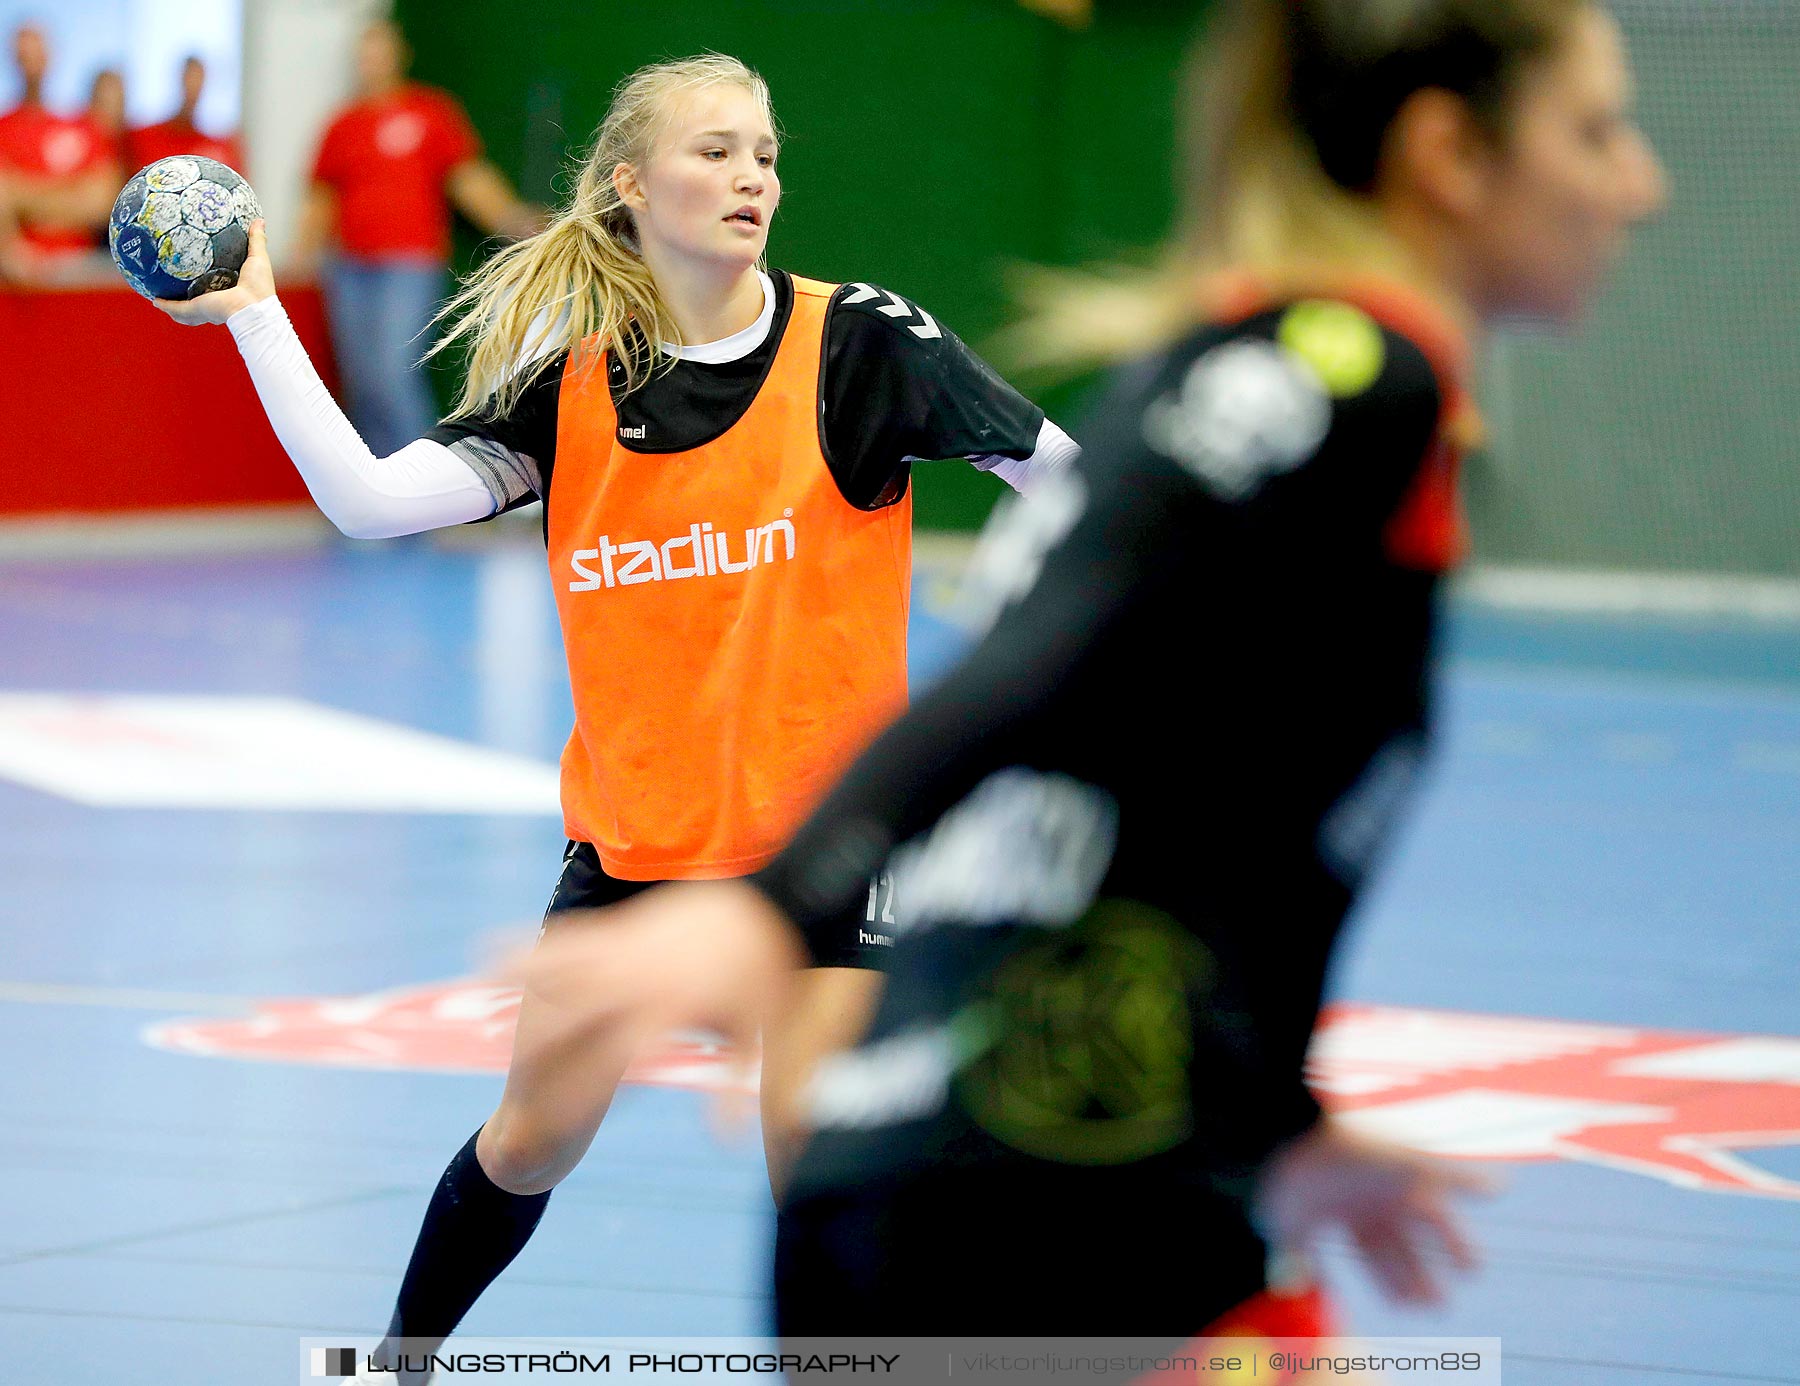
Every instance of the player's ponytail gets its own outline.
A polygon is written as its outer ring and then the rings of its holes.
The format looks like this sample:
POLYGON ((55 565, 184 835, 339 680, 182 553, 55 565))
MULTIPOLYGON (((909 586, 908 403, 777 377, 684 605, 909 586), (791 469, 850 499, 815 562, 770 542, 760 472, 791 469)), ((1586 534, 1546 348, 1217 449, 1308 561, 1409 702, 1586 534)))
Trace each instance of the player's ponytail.
POLYGON ((1222 0, 1204 41, 1187 64, 1183 106, 1186 155, 1179 172, 1183 225, 1154 270, 1080 275, 1053 271, 1032 274, 1023 287, 1036 315, 1001 349, 1018 367, 1078 367, 1138 353, 1188 327, 1201 312, 1201 284, 1220 271, 1243 271, 1272 288, 1375 273, 1435 292, 1435 280, 1383 220, 1378 195, 1386 135, 1408 98, 1422 89, 1442 89, 1460 97, 1484 128, 1503 139, 1522 70, 1555 48, 1576 15, 1594 0, 1222 0))
POLYGON ((504 414, 536 373, 519 363, 543 360, 566 348, 577 353, 607 352, 625 368, 627 389, 635 388, 662 357, 661 347, 681 342, 679 332, 640 253, 631 213, 619 198, 611 175, 620 162, 642 167, 683 99, 706 87, 727 83, 748 89, 773 124, 767 87, 760 76, 734 57, 711 53, 641 68, 620 82, 607 113, 577 171, 573 198, 542 233, 501 250, 471 275, 438 316, 454 323, 427 355, 462 343, 467 356, 467 375, 452 416, 474 416, 487 405, 504 414), (634 347, 637 333, 649 347, 648 353, 634 347))

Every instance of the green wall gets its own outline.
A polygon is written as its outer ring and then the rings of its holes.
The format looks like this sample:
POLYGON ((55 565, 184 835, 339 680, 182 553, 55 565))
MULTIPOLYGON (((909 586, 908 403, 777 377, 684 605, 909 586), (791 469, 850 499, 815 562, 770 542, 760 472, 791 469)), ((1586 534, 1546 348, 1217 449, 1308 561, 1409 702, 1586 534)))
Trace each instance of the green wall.
MULTIPOLYGON (((918 300, 979 348, 1008 314, 1003 278, 1009 263, 1106 261, 1155 244, 1169 228, 1174 79, 1202 5, 1165 0, 1097 0, 1095 26, 1072 33, 1006 0, 669 0, 657 5, 554 0, 505 7, 486 0, 399 0, 421 75, 462 95, 498 161, 535 198, 550 199, 565 155, 585 142, 619 76, 647 61, 711 47, 741 55, 768 75, 785 132, 784 203, 771 243, 774 262, 821 278, 874 280, 918 300)), ((1505 563, 1800 575, 1800 452, 1791 415, 1800 390, 1800 189, 1800 4, 1722 6, 1697 0, 1611 0, 1636 50, 1644 122, 1674 170, 1675 205, 1639 242, 1585 332, 1557 341, 1510 337, 1492 352, 1483 389, 1491 444, 1470 470, 1478 555, 1505 563)), ((925 526, 974 526, 1000 484, 949 463, 918 469, 919 516, 925 526)), ((1039 402, 1066 424, 1080 417, 1080 388, 1040 393, 1039 402)))
MULTIPOLYGON (((1156 242, 1168 227, 1173 83, 1196 7, 1142 0, 1103 0, 1094 27, 1073 33, 1006 0, 816 0, 808 4, 671 0, 656 5, 544 0, 525 6, 461 0, 400 0, 396 11, 416 51, 415 74, 462 97, 497 163, 537 200, 554 201, 565 161, 587 141, 620 77, 647 62, 711 48, 740 56, 767 76, 783 131, 783 204, 771 237, 771 262, 821 279, 874 281, 917 300, 978 348, 1007 316, 1003 271, 1011 262, 1105 258, 1156 242)), ((966 467, 943 463, 916 469, 918 518, 925 527, 972 527, 980 522, 1001 484, 966 467)), ((1080 407, 1075 389, 1038 396, 1064 422, 1080 407)))
POLYGON ((1617 276, 1584 329, 1559 339, 1518 335, 1495 345, 1485 390, 1492 442, 1485 464, 1470 478, 1479 552, 1488 559, 1519 564, 1800 576, 1800 432, 1793 421, 1800 388, 1800 99, 1800 5, 1613 0, 1632 45, 1642 123, 1669 169, 1673 195, 1666 215, 1640 232, 1617 276))

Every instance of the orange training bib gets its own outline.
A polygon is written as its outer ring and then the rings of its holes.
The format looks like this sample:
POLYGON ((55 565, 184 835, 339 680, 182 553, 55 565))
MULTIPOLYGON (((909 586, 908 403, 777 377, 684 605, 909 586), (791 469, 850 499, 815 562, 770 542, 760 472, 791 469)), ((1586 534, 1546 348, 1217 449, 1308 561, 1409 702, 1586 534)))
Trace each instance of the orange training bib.
POLYGON ((622 443, 603 354, 566 370, 561 386, 556 458, 547 505, 548 556, 568 657, 577 721, 562 758, 562 801, 568 837, 592 842, 607 873, 622 879, 708 878, 743 875, 767 863, 865 742, 905 705, 911 497, 874 512, 858 510, 843 500, 822 452, 820 386, 825 315, 833 286, 794 277, 794 307, 768 374, 747 412, 718 439, 684 453, 639 454, 622 443))

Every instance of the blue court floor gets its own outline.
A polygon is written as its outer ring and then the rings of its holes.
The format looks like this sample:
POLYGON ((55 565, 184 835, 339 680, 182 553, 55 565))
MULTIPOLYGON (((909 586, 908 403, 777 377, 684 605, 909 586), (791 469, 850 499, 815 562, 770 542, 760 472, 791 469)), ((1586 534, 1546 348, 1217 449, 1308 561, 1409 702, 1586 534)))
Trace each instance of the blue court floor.
MULTIPOLYGON (((380 1328, 431 1183, 497 1098, 500 1079, 478 1062, 372 1048, 359 1062, 161 1048, 146 1037, 172 1021, 235 1022, 251 1047, 280 1029, 259 1002, 381 994, 469 976, 494 928, 535 918, 557 871, 561 838, 544 789, 571 715, 540 548, 512 539, 486 550, 410 541, 241 557, 0 563, 0 1381, 58 1385, 293 1380, 298 1340, 380 1328)), ((1513 1386, 1800 1380, 1800 625, 1666 623, 1510 615, 1470 606, 1452 612, 1442 748, 1427 798, 1360 918, 1336 997, 1405 1014, 1376 1067, 1446 1120, 1467 1151, 1509 1149, 1503 1194, 1473 1212, 1488 1264, 1440 1310, 1407 1314, 1382 1305, 1340 1249, 1329 1258, 1355 1328, 1369 1334, 1498 1336, 1513 1386)), ((465 1325, 478 1335, 747 1334, 764 1329, 768 1203, 758 1143, 715 1144, 700 1093, 644 1084, 626 1088, 588 1160, 556 1195, 536 1239, 465 1325)), ((953 651, 955 636, 934 614, 941 582, 921 571, 914 650, 921 677, 953 651)))

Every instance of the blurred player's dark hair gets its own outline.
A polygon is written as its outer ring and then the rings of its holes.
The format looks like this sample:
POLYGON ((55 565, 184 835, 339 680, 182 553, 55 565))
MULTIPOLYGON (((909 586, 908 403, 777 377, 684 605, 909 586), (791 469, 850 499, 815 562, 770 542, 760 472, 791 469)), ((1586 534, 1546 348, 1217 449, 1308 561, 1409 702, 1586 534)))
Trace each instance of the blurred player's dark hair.
POLYGON ((1183 221, 1153 273, 1032 274, 1023 289, 1037 313, 1009 337, 1001 353, 1023 366, 1075 366, 1136 354, 1190 325, 1196 312, 1193 284, 1210 272, 1228 268, 1255 274, 1267 284, 1319 281, 1335 274, 1381 274, 1415 283, 1426 279, 1405 245, 1384 226, 1378 206, 1391 128, 1410 96, 1431 88, 1458 97, 1486 137, 1503 144, 1522 74, 1552 51, 1592 0, 1222 0, 1186 65, 1179 195, 1183 221))

